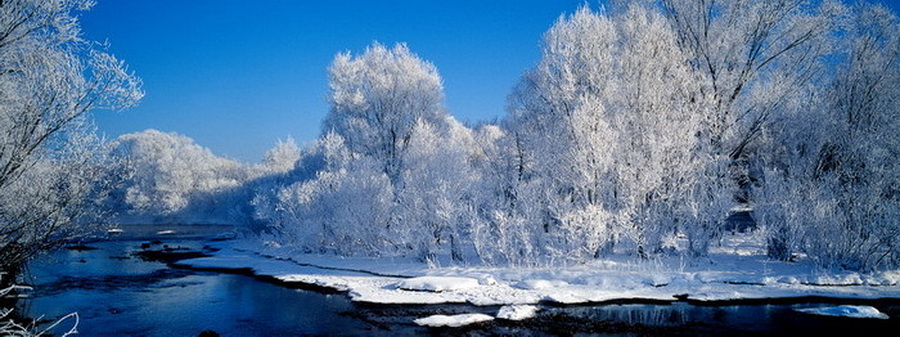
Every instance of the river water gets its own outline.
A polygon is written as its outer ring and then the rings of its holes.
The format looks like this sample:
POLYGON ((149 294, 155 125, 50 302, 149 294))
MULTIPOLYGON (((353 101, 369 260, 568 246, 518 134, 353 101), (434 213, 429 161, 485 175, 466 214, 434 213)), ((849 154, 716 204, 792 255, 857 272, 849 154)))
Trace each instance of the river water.
MULTIPOLYGON (((43 316, 44 324, 75 311, 79 315, 78 331, 85 336, 198 336, 202 331, 211 330, 225 336, 367 335, 454 334, 477 335, 607 335, 630 336, 654 335, 833 335, 840 332, 882 334, 887 331, 900 332, 900 302, 869 303, 891 316, 891 320, 832 318, 802 314, 793 309, 827 305, 820 303, 767 304, 719 306, 698 306, 685 303, 665 304, 616 304, 558 307, 544 306, 536 319, 522 322, 497 321, 464 329, 446 330, 431 330, 413 325, 412 320, 430 315, 478 312, 494 315, 498 308, 463 305, 415 306, 384 306, 355 304, 341 294, 328 294, 288 288, 249 276, 171 268, 163 262, 145 261, 134 254, 149 249, 184 247, 196 250, 202 249, 205 240, 229 228, 214 226, 177 227, 175 235, 155 235, 158 228, 132 229, 119 236, 87 243, 92 250, 61 249, 41 257, 30 264, 27 279, 35 288, 30 297, 19 303, 19 311, 29 317, 43 316)), ((58 336, 74 322, 70 320, 54 331, 58 336)))

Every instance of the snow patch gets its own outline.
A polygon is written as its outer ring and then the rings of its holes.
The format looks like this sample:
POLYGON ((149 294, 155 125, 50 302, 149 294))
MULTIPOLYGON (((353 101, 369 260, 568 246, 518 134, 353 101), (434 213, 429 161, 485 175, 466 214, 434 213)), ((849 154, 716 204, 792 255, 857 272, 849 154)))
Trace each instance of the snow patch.
POLYGON ((832 316, 856 318, 866 318, 889 319, 889 316, 881 312, 876 308, 869 306, 839 305, 841 306, 825 307, 813 308, 795 309, 796 311, 804 313, 817 315, 832 316))
POLYGON ((714 255, 713 263, 704 261, 679 264, 679 257, 646 263, 624 259, 596 261, 586 264, 561 267, 505 268, 482 266, 431 268, 413 260, 397 259, 350 258, 322 255, 303 255, 262 246, 259 241, 236 250, 234 244, 241 241, 215 242, 221 250, 211 257, 183 260, 178 264, 202 268, 251 269, 254 274, 270 276, 289 283, 293 282, 345 291, 354 302, 400 304, 467 303, 478 306, 535 305, 545 301, 563 304, 593 303, 617 300, 648 300, 671 301, 682 295, 698 301, 816 297, 859 299, 900 298, 900 271, 888 271, 874 274, 836 273, 830 278, 823 276, 811 263, 766 261, 764 256, 747 257, 714 255), (816 281, 828 281, 828 285, 819 285, 816 281))
POLYGON ((404 290, 438 292, 459 290, 473 288, 480 285, 479 280, 473 278, 463 277, 424 276, 402 280, 396 284, 397 288, 404 290))
POLYGON ((462 314, 449 316, 447 315, 434 315, 427 317, 414 320, 415 323, 421 326, 434 327, 459 327, 482 322, 494 320, 494 317, 488 315, 477 313, 473 314, 462 314))
POLYGON ((567 282, 559 280, 530 279, 521 281, 515 284, 516 288, 528 290, 539 290, 562 287, 568 285, 567 282))
POLYGON ((496 318, 508 320, 518 321, 534 317, 538 310, 538 307, 531 305, 508 305, 500 308, 496 318))
POLYGON ((862 279, 860 275, 856 273, 837 273, 839 274, 824 275, 820 275, 814 279, 814 283, 818 285, 831 285, 835 286, 840 285, 860 285, 864 284, 862 279))

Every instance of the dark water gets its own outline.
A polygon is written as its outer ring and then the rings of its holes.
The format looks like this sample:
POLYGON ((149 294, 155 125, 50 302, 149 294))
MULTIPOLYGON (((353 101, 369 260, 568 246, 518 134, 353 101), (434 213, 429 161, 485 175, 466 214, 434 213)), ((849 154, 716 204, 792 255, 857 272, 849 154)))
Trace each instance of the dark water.
MULTIPOLYGON (((257 336, 313 334, 335 334, 366 328, 362 322, 339 314, 352 309, 353 305, 343 296, 292 290, 244 276, 168 268, 165 263, 144 261, 131 254, 141 250, 142 240, 121 239, 116 241, 88 243, 97 250, 61 250, 32 262, 29 270, 35 286, 34 297, 21 303, 28 316, 53 318, 77 311, 80 317, 79 333, 86 336, 195 336, 205 330, 213 330, 228 336, 257 336)), ((159 237, 167 246, 200 248, 201 242, 190 238, 184 230, 183 234, 159 237)))
MULTIPOLYGON (((30 317, 44 316, 44 321, 50 321, 76 311, 81 319, 77 330, 84 336, 196 336, 204 330, 213 330, 224 336, 365 335, 455 334, 474 335, 611 335, 632 336, 655 335, 832 335, 837 332, 882 334, 886 331, 900 332, 900 306, 896 303, 870 303, 891 316, 891 320, 832 318, 802 314, 792 309, 826 305, 813 303, 766 305, 700 306, 683 303, 667 304, 623 304, 559 307, 544 306, 537 318, 522 322, 497 321, 462 329, 428 329, 415 326, 412 320, 430 315, 478 312, 494 315, 498 308, 461 305, 415 306, 380 306, 354 304, 341 294, 328 295, 309 291, 290 289, 247 276, 169 268, 165 263, 141 260, 133 255, 151 240, 161 240, 149 248, 182 247, 202 249, 205 239, 226 228, 212 227, 181 228, 176 235, 157 236, 154 229, 117 236, 112 240, 87 243, 96 250, 60 250, 34 261, 30 266, 30 279, 35 287, 32 297, 20 302, 20 310, 30 317)), ((60 335, 66 328, 53 331, 60 335)))

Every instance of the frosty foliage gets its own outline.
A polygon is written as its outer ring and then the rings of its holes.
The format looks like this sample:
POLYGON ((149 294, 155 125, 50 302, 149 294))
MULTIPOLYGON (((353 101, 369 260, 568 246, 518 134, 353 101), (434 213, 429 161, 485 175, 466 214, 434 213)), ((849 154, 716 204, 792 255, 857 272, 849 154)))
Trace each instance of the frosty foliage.
MULTIPOLYGON (((611 16, 582 8, 570 17, 561 18, 545 35, 543 57, 537 68, 527 74, 512 97, 510 128, 516 138, 516 155, 524 158, 519 183, 537 214, 526 215, 520 221, 533 222, 529 227, 556 236, 557 244, 543 245, 562 258, 581 260, 611 252, 616 241, 631 240, 642 255, 661 250, 662 235, 675 235, 679 226, 710 220, 694 217, 708 213, 688 209, 701 200, 689 200, 710 163, 695 158, 696 138, 703 121, 696 117, 695 79, 689 70, 686 56, 676 45, 674 35, 661 14, 633 5, 620 15, 611 16), (533 187, 538 193, 528 192, 533 187)), ((710 234, 691 231, 703 240, 710 234)))
POLYGON ((876 270, 900 266, 900 193, 900 172, 897 161, 900 144, 897 134, 900 91, 897 86, 900 81, 900 38, 897 16, 880 6, 860 6, 852 9, 842 31, 840 61, 832 78, 809 94, 798 109, 770 126, 768 153, 762 157, 766 162, 763 181, 758 188, 757 196, 760 218, 770 232, 769 256, 780 259, 789 259, 797 253, 804 253, 825 267, 840 267, 859 270, 876 270))
POLYGON ((420 123, 437 125, 443 123, 446 116, 443 106, 443 90, 441 80, 434 66, 411 53, 405 45, 399 44, 391 49, 376 43, 369 47, 362 56, 354 57, 348 53, 338 54, 329 69, 330 100, 331 108, 323 124, 324 132, 333 132, 344 138, 350 151, 375 159, 383 172, 396 184, 400 178, 406 148, 412 143, 413 129, 420 123))
MULTIPOLYGON (((227 208, 237 202, 227 200, 228 193, 240 187, 248 178, 249 173, 246 167, 234 161, 213 155, 210 150, 195 144, 191 138, 172 133, 166 133, 155 130, 148 130, 137 133, 121 135, 111 143, 110 156, 117 159, 119 166, 113 171, 117 186, 109 199, 109 207, 123 216, 127 215, 136 216, 143 221, 154 222, 153 218, 191 222, 196 219, 219 220, 228 215, 227 208)), ((289 152, 281 148, 291 146, 282 144, 272 151, 289 152)), ((284 163, 272 163, 273 170, 284 163)))
POLYGON ((288 137, 286 140, 278 141, 274 147, 265 153, 261 169, 267 173, 282 173, 287 172, 293 169, 296 162, 300 159, 301 151, 293 138, 288 137))
MULTIPOLYGON (((27 337, 38 336, 47 336, 57 328, 62 328, 66 325, 72 325, 60 336, 68 336, 78 334, 77 328, 80 322, 80 318, 77 312, 70 313, 57 320, 48 326, 41 330, 36 327, 37 322, 35 320, 30 324, 21 323, 13 319, 14 308, 4 308, 0 307, 0 335, 7 336, 27 337)), ((12 284, 4 287, 0 289, 0 299, 5 300, 9 297, 16 296, 21 296, 21 293, 31 290, 31 287, 12 284)), ((8 280, 3 279, 8 276, 4 273, 0 273, 0 284, 9 284, 8 280)))
POLYGON ((464 215, 465 202, 470 194, 470 181, 478 176, 470 169, 470 148, 473 144, 471 132, 444 111, 441 80, 434 66, 418 58, 402 44, 390 49, 375 43, 361 55, 338 54, 330 68, 331 109, 323 125, 325 136, 303 155, 294 170, 308 172, 298 176, 299 180, 268 192, 258 194, 254 201, 257 206, 257 217, 271 224, 267 231, 277 234, 278 239, 297 246, 301 251, 328 252, 350 255, 413 255, 426 260, 431 259, 439 252, 448 252, 457 259, 462 259, 462 246, 467 237, 464 215))
POLYGON ((82 225, 91 219, 96 209, 89 200, 101 199, 108 184, 100 180, 108 159, 89 122, 89 113, 96 109, 118 109, 130 106, 141 98, 140 81, 127 72, 123 63, 105 52, 97 44, 82 39, 76 11, 90 8, 93 1, 51 1, 14 0, 0 2, 0 270, 13 271, 31 256, 83 230, 82 225))
MULTIPOLYGON (((388 220, 387 203, 390 198, 390 186, 384 173, 374 168, 376 164, 366 158, 353 159, 341 136, 329 133, 316 143, 303 158, 319 157, 323 165, 313 171, 314 175, 272 191, 274 196, 257 195, 254 201, 257 211, 257 217, 269 223, 268 231, 275 235, 278 239, 295 245, 302 251, 327 251, 340 254, 362 253, 376 255, 393 249, 392 243, 386 241, 390 236, 385 235, 388 220)), ((302 170, 309 160, 301 160, 297 168, 302 170)))
POLYGON ((543 36, 541 61, 524 75, 509 98, 508 116, 499 123, 467 127, 458 123, 444 111, 441 79, 433 65, 415 56, 403 44, 390 48, 375 43, 361 55, 339 54, 329 69, 331 110, 323 125, 323 138, 301 153, 292 171, 254 197, 255 213, 273 240, 306 252, 328 252, 345 255, 411 255, 434 263, 442 258, 510 265, 579 263, 615 252, 647 257, 675 252, 700 257, 717 243, 731 209, 743 202, 753 206, 760 233, 768 237, 770 257, 785 259, 802 252, 823 266, 871 270, 898 266, 898 197, 896 115, 898 63, 897 18, 884 8, 865 4, 848 6, 836 1, 719 1, 665 0, 657 1, 616 1, 598 12, 586 7, 559 19, 543 36))
POLYGON ((771 257, 786 260, 805 255, 822 266, 872 271, 900 266, 900 177, 897 170, 900 34, 897 17, 883 7, 861 3, 849 5, 836 1, 754 0, 617 0, 597 11, 586 6, 559 18, 543 36, 540 61, 524 74, 509 97, 507 116, 499 122, 463 126, 445 109, 442 80, 435 66, 400 44, 390 47, 375 43, 360 54, 339 53, 329 68, 329 108, 320 139, 301 149, 289 138, 269 151, 261 164, 249 166, 216 156, 184 136, 151 130, 122 136, 106 150, 92 137, 84 116, 90 109, 127 107, 140 97, 139 84, 115 59, 80 39, 72 9, 90 4, 82 1, 1 1, 0 50, 0 138, 0 194, 5 195, 0 210, 5 227, 0 238, 2 261, 18 261, 32 253, 21 249, 23 243, 42 241, 69 219, 77 219, 86 195, 102 202, 106 210, 146 220, 171 221, 225 221, 244 224, 266 240, 301 252, 373 256, 411 256, 433 264, 449 261, 513 265, 580 263, 616 252, 646 259, 670 253, 703 258, 728 227, 725 220, 735 206, 749 204, 771 257))

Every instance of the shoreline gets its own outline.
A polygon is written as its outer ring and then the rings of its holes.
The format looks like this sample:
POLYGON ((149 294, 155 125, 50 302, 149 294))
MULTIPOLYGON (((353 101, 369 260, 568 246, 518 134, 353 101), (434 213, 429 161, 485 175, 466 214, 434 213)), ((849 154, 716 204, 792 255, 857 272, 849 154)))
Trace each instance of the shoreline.
MULTIPOLYGON (((830 289, 874 290, 879 289, 891 291, 881 292, 884 297, 871 294, 849 293, 839 293, 804 295, 751 296, 744 298, 711 298, 683 293, 673 294, 668 298, 661 296, 626 296, 597 300, 586 299, 571 301, 560 300, 548 297, 535 301, 525 301, 514 303, 448 300, 442 300, 426 302, 381 301, 361 296, 355 286, 321 280, 329 277, 328 272, 339 272, 367 274, 373 279, 387 279, 381 290, 398 291, 392 284, 399 279, 409 279, 417 277, 412 275, 388 274, 363 270, 330 266, 321 266, 311 263, 299 262, 292 258, 281 258, 270 255, 225 247, 212 253, 212 259, 220 258, 219 253, 228 250, 249 256, 276 262, 295 265, 300 268, 324 271, 324 275, 297 274, 286 272, 280 274, 256 270, 253 266, 222 265, 227 263, 209 263, 210 258, 181 259, 167 263, 173 268, 243 275, 265 282, 291 289, 299 289, 313 291, 325 294, 340 294, 361 305, 424 306, 439 304, 457 305, 461 304, 479 307, 488 307, 518 304, 526 304, 553 307, 566 307, 637 304, 672 305, 683 303, 696 306, 721 307, 739 305, 773 305, 818 304, 887 305, 900 305, 900 288, 896 285, 825 284, 814 285, 800 283, 801 287, 814 288, 819 291, 830 289), (297 276, 312 276, 307 278, 297 276)), ((758 283, 722 282, 718 284, 710 283, 697 284, 701 286, 717 285, 723 287, 751 287, 763 290, 783 290, 773 286, 758 283)), ((455 291, 417 291, 411 293, 418 295, 434 295, 451 294, 455 291)), ((659 285, 649 285, 645 288, 665 289, 671 285, 667 283, 659 285)))

